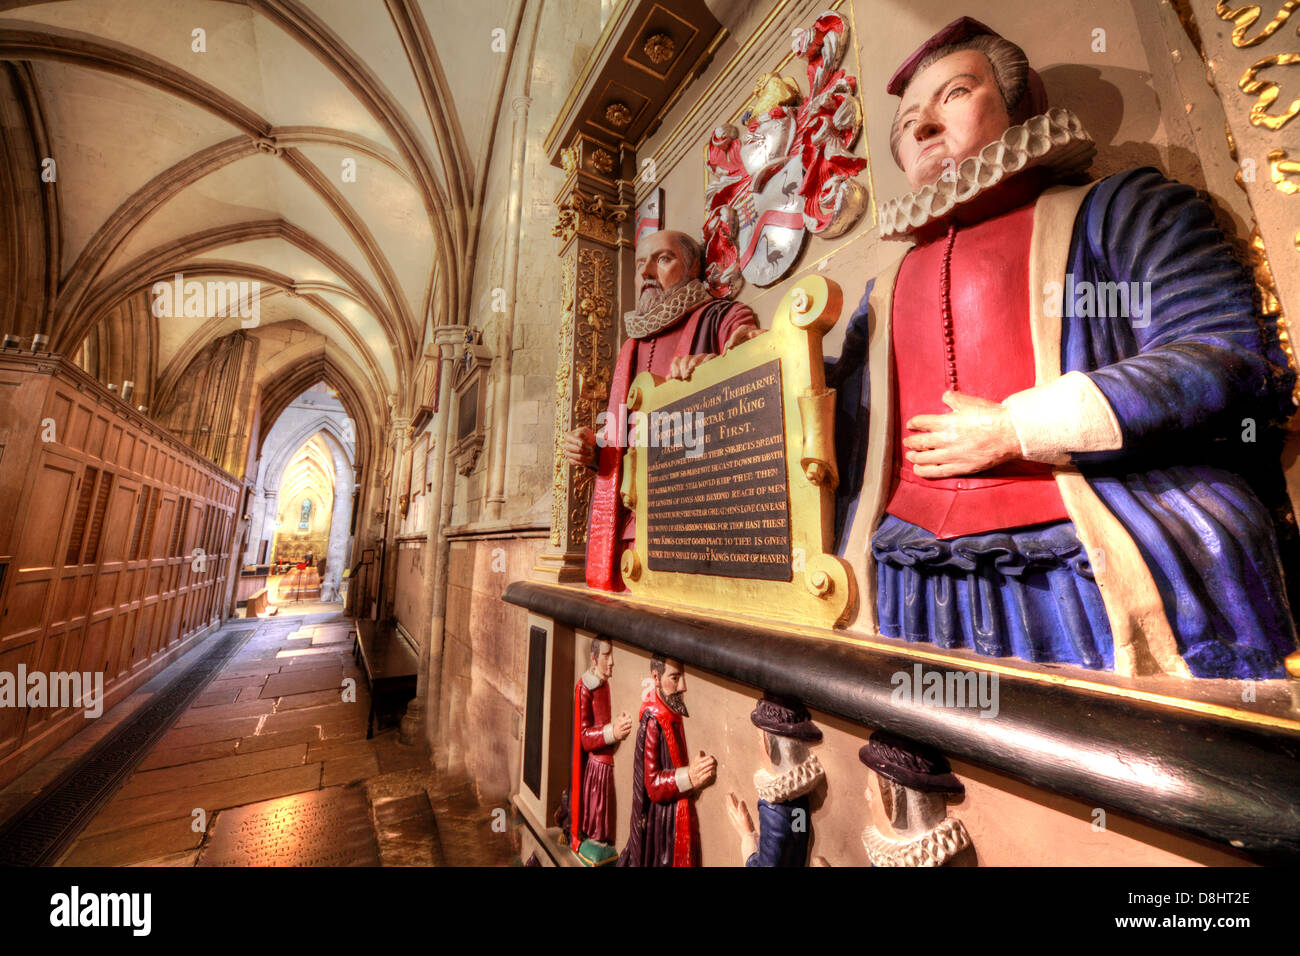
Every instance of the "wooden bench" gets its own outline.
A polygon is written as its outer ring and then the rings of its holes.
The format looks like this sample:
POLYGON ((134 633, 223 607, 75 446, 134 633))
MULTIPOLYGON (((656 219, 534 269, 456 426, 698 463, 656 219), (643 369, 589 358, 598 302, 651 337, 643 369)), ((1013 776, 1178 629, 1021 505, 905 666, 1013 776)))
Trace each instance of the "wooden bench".
POLYGON ((379 622, 362 619, 356 622, 356 637, 354 643, 354 660, 364 669, 370 693, 370 710, 368 720, 367 740, 373 737, 376 714, 406 704, 415 694, 417 687, 418 654, 415 646, 401 632, 393 621, 379 622))
POLYGON ((245 607, 245 616, 250 618, 258 616, 266 611, 270 604, 268 589, 263 587, 249 595, 245 607))

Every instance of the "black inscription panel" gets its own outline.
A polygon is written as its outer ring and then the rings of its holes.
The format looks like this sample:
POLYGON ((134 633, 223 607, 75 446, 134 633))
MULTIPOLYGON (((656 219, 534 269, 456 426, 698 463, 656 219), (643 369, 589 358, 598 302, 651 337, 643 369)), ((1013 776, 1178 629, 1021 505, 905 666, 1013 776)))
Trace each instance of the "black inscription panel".
POLYGON ((647 457, 648 567, 655 570, 786 581, 792 580, 787 471, 779 360, 774 360, 648 415, 643 423, 647 457))

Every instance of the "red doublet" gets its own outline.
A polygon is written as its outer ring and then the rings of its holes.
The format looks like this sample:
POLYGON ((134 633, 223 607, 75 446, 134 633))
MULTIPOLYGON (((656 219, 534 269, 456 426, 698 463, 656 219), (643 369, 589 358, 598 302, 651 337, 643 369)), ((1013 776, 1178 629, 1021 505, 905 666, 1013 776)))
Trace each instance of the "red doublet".
POLYGON ((699 844, 693 800, 678 789, 676 779, 676 769, 689 765, 681 716, 674 712, 654 692, 649 700, 643 702, 640 714, 650 711, 655 719, 648 722, 644 746, 643 769, 646 795, 649 800, 661 804, 676 800, 673 857, 673 867, 699 866, 699 844), (666 744, 671 766, 660 766, 659 751, 661 736, 666 744))
MULTIPOLYGON (((577 853, 585 835, 582 831, 582 803, 586 765, 588 760, 612 765, 616 744, 607 744, 604 735, 604 727, 611 723, 612 710, 608 682, 604 682, 594 690, 589 689, 581 678, 575 687, 574 738, 570 795, 571 847, 577 853)), ((597 833, 596 838, 605 836, 597 833)))
POLYGON ((968 225, 939 223, 940 231, 927 233, 902 263, 893 297, 894 398, 897 417, 895 484, 886 511, 943 539, 1066 519, 1068 515, 1049 466, 1024 460, 1009 462, 974 476, 943 479, 917 478, 902 441, 910 433, 905 424, 916 415, 950 413, 941 396, 948 389, 998 402, 1036 384, 1029 314, 1029 260, 1034 208, 1032 182, 1030 196, 1021 195, 1019 207, 968 225), (951 321, 945 329, 944 288, 950 289, 951 321))

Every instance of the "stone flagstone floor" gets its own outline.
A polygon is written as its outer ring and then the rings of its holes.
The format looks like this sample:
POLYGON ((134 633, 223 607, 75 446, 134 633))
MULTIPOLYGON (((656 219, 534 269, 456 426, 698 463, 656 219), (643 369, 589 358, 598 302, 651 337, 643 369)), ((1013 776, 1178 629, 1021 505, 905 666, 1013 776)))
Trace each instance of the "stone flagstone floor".
MULTIPOLYGON (((262 619, 253 635, 166 732, 60 859, 64 866, 195 865, 219 812, 354 783, 364 785, 383 865, 508 865, 516 855, 514 832, 500 833, 464 782, 438 778, 421 748, 400 745, 396 728, 389 727, 365 739, 369 701, 363 671, 353 662, 351 621, 336 613, 262 619), (355 701, 344 701, 344 679, 355 680, 355 701), (442 828, 451 840, 438 838, 442 828)), ((8 816, 144 702, 192 661, 193 651, 0 793, 0 816, 8 816)))

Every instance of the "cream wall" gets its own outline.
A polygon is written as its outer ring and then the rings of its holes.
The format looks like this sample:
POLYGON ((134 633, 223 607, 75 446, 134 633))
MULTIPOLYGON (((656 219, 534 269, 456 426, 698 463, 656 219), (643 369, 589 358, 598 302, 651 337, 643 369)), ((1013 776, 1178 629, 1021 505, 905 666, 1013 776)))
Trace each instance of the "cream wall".
MULTIPOLYGON (((964 797, 949 806, 949 814, 961 818, 971 836, 980 866, 1032 865, 1099 866, 1243 865, 1242 859, 1216 848, 1171 834, 1108 810, 1104 829, 1094 829, 1092 805, 1032 788, 1011 777, 955 760, 952 768, 966 788, 964 797)), ((717 758, 717 780, 699 793, 695 801, 701 837, 701 866, 741 866, 739 842, 727 816, 727 793, 732 792, 745 801, 757 826, 754 773, 764 765, 759 734, 749 716, 762 691, 688 667, 685 700, 691 715, 684 722, 687 749, 693 754, 703 750, 717 758)), ((809 855, 824 857, 831 866, 869 866, 860 835, 870 816, 864 797, 868 770, 856 756, 872 729, 815 711, 811 714, 824 739, 813 748, 826 773, 826 783, 813 795, 811 818, 814 841, 809 855)), ((638 718, 642 679, 649 677, 649 653, 615 641, 615 669, 610 683, 612 711, 638 718)), ((617 846, 621 849, 629 836, 636 729, 615 752, 617 846)), ((572 696, 576 681, 588 665, 589 638, 574 637, 574 678, 556 692, 572 696)), ((552 727, 567 742, 571 731, 552 727)), ((561 748, 553 747, 551 759, 559 759, 561 748)))
MULTIPOLYGON (((563 171, 551 166, 542 144, 569 91, 577 79, 600 32, 599 7, 586 0, 546 0, 538 30, 535 56, 532 62, 523 178, 521 184, 521 221, 509 409, 503 521, 519 526, 545 526, 549 523, 555 367, 560 292, 558 240, 550 234, 557 215, 553 201, 563 182, 563 171)), ((493 311, 494 290, 507 287, 505 249, 511 238, 508 214, 514 116, 511 104, 523 89, 523 65, 517 61, 504 97, 490 159, 469 324, 481 330, 498 366, 502 327, 511 317, 508 312, 493 311)), ((493 406, 501 394, 494 388, 488 395, 484 449, 469 477, 457 475, 451 526, 474 525, 482 520, 491 464, 493 406)), ((525 14, 524 33, 530 28, 534 13, 525 14)), ((516 52, 519 61, 527 59, 526 47, 516 52)))

